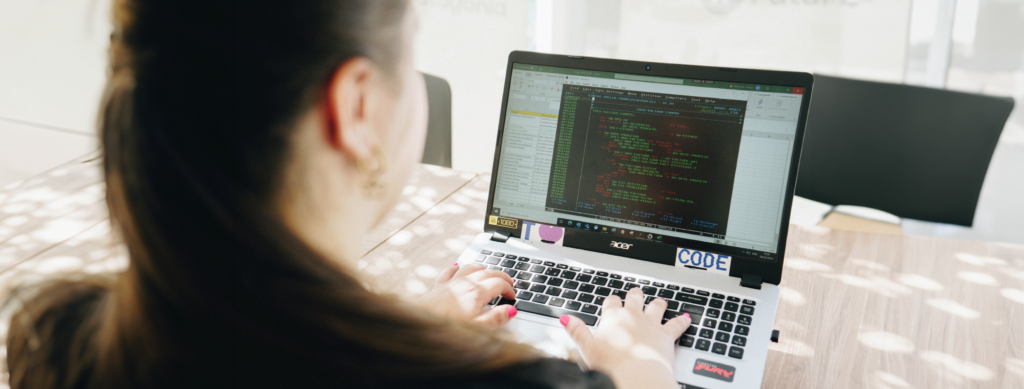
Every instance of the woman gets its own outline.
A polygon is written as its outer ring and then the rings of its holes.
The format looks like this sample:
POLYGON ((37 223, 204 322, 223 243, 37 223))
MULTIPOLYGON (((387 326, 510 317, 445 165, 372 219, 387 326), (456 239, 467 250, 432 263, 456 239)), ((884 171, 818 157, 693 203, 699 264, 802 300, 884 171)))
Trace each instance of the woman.
POLYGON ((689 317, 660 324, 666 303, 653 301, 645 312, 640 291, 631 291, 624 303, 613 295, 606 300, 602 324, 593 335, 578 318, 562 317, 591 371, 583 371, 570 362, 544 358, 531 348, 504 340, 495 329, 517 313, 507 305, 479 314, 487 301, 499 295, 514 298, 509 276, 474 265, 447 269, 432 292, 412 302, 372 293, 362 285, 354 269, 363 233, 381 220, 395 202, 414 163, 419 160, 425 131, 425 99, 422 78, 413 68, 411 45, 416 24, 406 0, 321 0, 273 1, 115 0, 110 75, 100 115, 108 205, 112 221, 129 251, 129 269, 111 277, 55 282, 26 297, 12 321, 7 342, 11 388, 245 387, 352 388, 446 387, 459 388, 676 388, 672 373, 673 343, 689 325, 689 317))

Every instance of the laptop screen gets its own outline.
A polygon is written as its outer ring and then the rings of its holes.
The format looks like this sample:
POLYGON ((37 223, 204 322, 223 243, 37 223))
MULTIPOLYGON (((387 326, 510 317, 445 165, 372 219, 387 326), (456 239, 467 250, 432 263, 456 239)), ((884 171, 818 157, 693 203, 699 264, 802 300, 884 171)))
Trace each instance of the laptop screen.
POLYGON ((776 260, 787 182, 804 88, 637 75, 515 63, 513 67, 491 214, 630 238, 685 247, 688 239, 719 245, 724 251, 765 260, 776 260))

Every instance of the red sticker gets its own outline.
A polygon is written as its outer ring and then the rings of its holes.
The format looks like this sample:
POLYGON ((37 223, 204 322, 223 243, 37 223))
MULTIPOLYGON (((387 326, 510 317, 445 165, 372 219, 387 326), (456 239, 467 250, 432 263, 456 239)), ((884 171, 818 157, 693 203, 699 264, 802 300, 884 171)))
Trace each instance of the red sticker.
POLYGON ((720 380, 732 383, 736 369, 731 366, 705 360, 701 359, 697 359, 693 371, 695 374, 720 380))

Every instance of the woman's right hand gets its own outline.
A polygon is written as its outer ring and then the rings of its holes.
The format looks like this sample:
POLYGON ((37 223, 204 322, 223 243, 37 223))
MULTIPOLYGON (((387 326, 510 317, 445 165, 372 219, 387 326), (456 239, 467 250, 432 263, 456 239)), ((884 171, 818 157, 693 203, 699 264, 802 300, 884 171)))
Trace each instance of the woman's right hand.
POLYGON ((673 372, 675 349, 675 342, 692 323, 688 313, 661 324, 668 303, 663 299, 657 298, 644 308, 644 295, 638 287, 628 291, 624 304, 619 297, 612 295, 606 298, 603 304, 601 322, 593 334, 582 320, 570 315, 562 316, 561 322, 575 341, 585 361, 590 368, 603 372, 611 377, 617 388, 678 388, 673 372))

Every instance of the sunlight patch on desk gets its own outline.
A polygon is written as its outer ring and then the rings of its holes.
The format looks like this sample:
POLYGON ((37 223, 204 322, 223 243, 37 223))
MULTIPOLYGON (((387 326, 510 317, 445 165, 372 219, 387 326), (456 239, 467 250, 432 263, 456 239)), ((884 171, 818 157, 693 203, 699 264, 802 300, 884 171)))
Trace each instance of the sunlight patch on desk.
POLYGON ((925 303, 932 307, 950 314, 967 319, 975 319, 981 316, 979 312, 960 304, 955 301, 947 299, 929 299, 925 303))
POLYGON ((826 264, 802 258, 790 258, 784 260, 784 265, 787 269, 791 269, 799 271, 816 272, 832 272, 833 268, 826 264))
POLYGON ((957 277, 965 281, 980 285, 993 286, 999 285, 999 282, 995 278, 990 275, 985 273, 961 271, 957 273, 957 277))
POLYGON ((847 261, 851 264, 864 267, 870 270, 879 271, 888 271, 889 269, 888 267, 883 265, 866 260, 854 258, 847 261))
POLYGON ((436 267, 427 265, 420 265, 415 269, 415 273, 420 277, 432 279, 436 278, 440 273, 440 272, 436 267))
POLYGON ((785 302, 794 306, 802 306, 806 304, 806 299, 801 292, 794 289, 780 286, 780 299, 785 302))
POLYGON ((397 246, 401 246, 406 244, 415 236, 411 231, 403 230, 397 232, 393 235, 387 240, 388 245, 397 246))
POLYGON ((981 256, 962 252, 958 252, 953 255, 962 262, 978 266, 991 266, 995 265, 999 266, 1008 264, 1005 260, 998 258, 985 256, 981 256))
POLYGON ((1016 289, 1008 288, 1004 288, 999 291, 1004 297, 1012 301, 1019 303, 1024 304, 1024 291, 1016 289))
POLYGON ((47 243, 57 243, 62 241, 73 235, 86 229, 92 224, 80 220, 70 219, 58 219, 47 222, 43 227, 36 230, 31 233, 31 237, 47 243))
POLYGON ((916 274, 901 274, 898 278, 899 282, 918 289, 929 291, 936 291, 943 290, 944 286, 935 280, 916 274))
POLYGON ((823 277, 836 280, 848 285, 853 286, 864 288, 871 288, 874 284, 873 282, 867 279, 847 274, 828 274, 823 277))
POLYGON ((16 227, 21 225, 29 221, 30 219, 24 216, 17 215, 15 216, 9 217, 3 220, 2 223, 5 226, 16 227))
POLYGON ((444 242, 445 247, 449 249, 452 253, 460 253, 468 247, 468 243, 466 241, 459 239, 446 239, 444 242))
POLYGON ((829 245, 821 244, 801 244, 799 247, 806 253, 811 256, 821 256, 827 253, 833 249, 833 246, 829 245))
POLYGON ((1008 373, 1011 373, 1019 376, 1024 377, 1024 360, 1011 358, 1007 358, 1005 365, 1008 373))
POLYGON ((84 261, 81 258, 72 256, 55 256, 57 257, 46 258, 39 262, 36 262, 31 268, 31 270, 40 273, 51 273, 68 272, 78 270, 84 265, 84 261))
POLYGON ((948 354, 937 351, 923 351, 919 353, 919 357, 923 360, 930 363, 942 371, 955 374, 955 375, 974 380, 983 381, 991 380, 995 375, 992 371, 984 366, 975 363, 960 359, 948 354))
POLYGON ((429 289, 425 283, 417 279, 408 279, 405 283, 405 291, 412 294, 419 295, 426 293, 429 289))
POLYGON ((866 331, 858 334, 858 341, 868 347, 882 351, 896 353, 909 353, 914 351, 915 345, 908 339, 892 333, 883 331, 866 331))
POLYGON ((876 385, 881 388, 912 388, 912 386, 901 378, 893 374, 887 372, 881 371, 876 371, 875 376, 874 376, 876 385))

